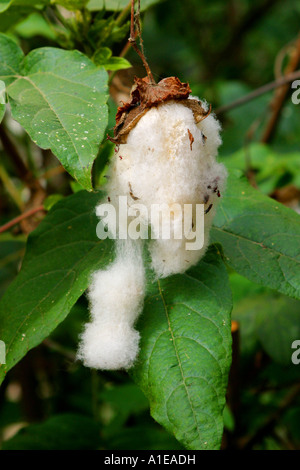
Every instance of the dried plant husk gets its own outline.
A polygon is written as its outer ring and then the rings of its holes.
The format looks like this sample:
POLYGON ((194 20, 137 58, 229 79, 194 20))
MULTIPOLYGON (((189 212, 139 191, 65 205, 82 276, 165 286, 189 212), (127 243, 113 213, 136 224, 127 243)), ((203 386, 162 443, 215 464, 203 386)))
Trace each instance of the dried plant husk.
POLYGON ((116 116, 116 124, 114 128, 114 137, 107 136, 109 140, 116 144, 122 144, 126 143, 129 132, 134 128, 137 123, 146 112, 154 106, 158 106, 167 101, 173 100, 178 101, 185 106, 191 109, 194 115, 195 122, 198 123, 210 114, 211 108, 207 111, 197 99, 188 99, 191 92, 190 87, 188 83, 183 83, 176 77, 168 77, 155 84, 151 83, 148 76, 143 78, 139 78, 135 77, 134 82, 135 82, 131 92, 131 99, 118 108, 116 116))

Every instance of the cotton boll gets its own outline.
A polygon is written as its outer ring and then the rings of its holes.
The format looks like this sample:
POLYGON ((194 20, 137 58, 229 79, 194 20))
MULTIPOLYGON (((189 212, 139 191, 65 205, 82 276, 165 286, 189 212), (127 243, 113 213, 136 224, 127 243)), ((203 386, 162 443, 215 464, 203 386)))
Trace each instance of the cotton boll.
MULTIPOLYGON (((117 205, 117 199, 119 195, 126 195, 128 199, 128 205, 133 206, 137 202, 146 206, 148 216, 144 223, 151 224, 151 208, 153 204, 165 204, 170 208, 174 203, 179 204, 183 209, 184 204, 204 204, 207 211, 211 205, 210 212, 205 215, 204 234, 205 232, 204 246, 199 250, 185 250, 186 239, 176 240, 171 236, 171 240, 157 240, 150 242, 149 248, 152 259, 152 266, 158 277, 164 277, 174 273, 183 272, 198 261, 204 254, 209 242, 209 231, 218 201, 218 195, 217 190, 223 190, 226 177, 226 168, 215 159, 221 141, 220 134, 220 124, 212 114, 208 116, 196 125, 192 110, 179 102, 170 101, 155 107, 151 108, 140 120, 128 135, 127 143, 120 145, 119 151, 115 156, 112 165, 108 187, 108 193, 113 203, 117 205)), ((203 108, 208 110, 207 104, 203 102, 203 108)), ((177 224, 175 219, 173 225, 177 224)))
MULTIPOLYGON (((196 123, 193 110, 178 100, 165 102, 149 109, 129 132, 126 143, 120 144, 111 163, 110 173, 106 189, 109 200, 118 213, 120 196, 127 196, 126 209, 133 209, 138 204, 144 207, 142 222, 157 234, 157 239, 150 240, 148 246, 151 257, 152 268, 159 279, 176 273, 182 273, 201 259, 205 252, 209 243, 209 232, 219 199, 220 193, 224 188, 227 174, 224 166, 215 160, 220 143, 220 125, 213 115, 203 115, 202 121, 196 123), (175 235, 178 228, 184 225, 182 214, 185 204, 193 205, 193 216, 190 224, 191 230, 194 224, 203 224, 203 218, 199 221, 194 210, 197 204, 205 204, 204 224, 204 245, 195 250, 187 249, 186 243, 193 242, 184 236, 179 239, 175 235), (164 216, 155 228, 151 210, 155 204, 162 205, 171 210, 176 205, 182 210, 172 213, 169 239, 163 239, 163 230, 168 224, 164 216)), ((86 325, 82 335, 78 356, 86 366, 99 369, 112 369, 129 368, 133 365, 139 350, 139 333, 134 330, 134 324, 142 309, 145 292, 145 275, 142 254, 141 240, 132 240, 126 241, 117 240, 117 255, 115 261, 105 270, 94 273, 88 294, 92 321, 86 325)), ((119 229, 126 230, 133 218, 128 217, 119 224, 119 229)), ((202 103, 204 110, 208 110, 207 103, 202 103)))
POLYGON ((92 368, 112 370, 131 367, 138 353, 139 347, 139 333, 134 330, 133 326, 142 309, 145 292, 145 276, 140 246, 133 248, 131 241, 119 243, 116 260, 106 270, 94 272, 88 295, 90 303, 91 322, 85 325, 85 329, 82 335, 77 357, 87 366, 92 368))

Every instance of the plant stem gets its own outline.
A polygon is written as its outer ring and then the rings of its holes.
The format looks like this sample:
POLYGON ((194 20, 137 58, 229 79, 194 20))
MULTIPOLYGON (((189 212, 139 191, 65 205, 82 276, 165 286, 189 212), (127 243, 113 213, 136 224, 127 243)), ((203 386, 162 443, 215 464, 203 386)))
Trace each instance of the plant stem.
POLYGON ((222 114, 238 107, 245 104, 254 99, 274 89, 282 86, 295 80, 300 78, 300 69, 290 74, 280 78, 261 87, 238 99, 226 105, 220 107, 215 110, 215 114, 222 114))
MULTIPOLYGON (((284 86, 277 88, 274 94, 274 97, 270 105, 270 108, 272 112, 269 120, 265 129, 262 137, 261 142, 265 143, 269 143, 275 134, 276 129, 279 121, 282 110, 288 95, 289 89, 289 84, 284 85, 284 86)), ((300 60, 300 36, 295 43, 294 48, 291 54, 289 62, 286 68, 285 75, 286 76, 294 72, 298 68, 300 60)))
POLYGON ((24 204, 18 191, 9 175, 6 170, 4 166, 0 163, 0 178, 7 192, 11 197, 21 212, 22 211, 24 210, 24 204))
POLYGON ((47 338, 43 340, 43 344, 48 348, 62 355, 67 359, 72 362, 75 362, 76 358, 76 354, 71 350, 67 348, 66 348, 55 341, 49 338, 47 338))
POLYGON ((130 0, 128 4, 121 12, 116 19, 115 24, 118 26, 120 26, 127 17, 129 15, 131 8, 131 0, 130 0))
POLYGON ((0 227, 0 233, 2 233, 9 229, 23 220, 29 217, 30 217, 38 212, 45 211, 44 206, 39 206, 37 207, 32 209, 20 215, 13 219, 9 222, 0 227))
MULTIPOLYGON (((134 6, 135 0, 131 0, 131 25, 129 41, 133 48, 142 60, 144 66, 151 84, 155 85, 156 83, 153 76, 149 65, 147 61, 143 52, 143 46, 140 47, 142 47, 142 51, 139 49, 136 43, 135 24, 135 19, 134 6)), ((139 23, 139 19, 140 13, 138 8, 137 16, 136 14, 137 20, 139 23)), ((138 26, 138 33, 140 33, 139 28, 138 26)), ((141 35, 140 38, 141 40, 141 35)))

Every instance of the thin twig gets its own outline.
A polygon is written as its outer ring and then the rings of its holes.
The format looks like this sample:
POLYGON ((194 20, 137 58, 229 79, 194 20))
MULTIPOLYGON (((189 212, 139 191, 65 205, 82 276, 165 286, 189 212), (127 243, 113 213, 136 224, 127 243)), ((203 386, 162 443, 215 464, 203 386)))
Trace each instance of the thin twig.
MULTIPOLYGON (((273 99, 270 105, 270 109, 272 110, 271 116, 267 124, 260 142, 269 143, 275 134, 283 107, 287 98, 289 90, 289 85, 287 84, 283 86, 276 89, 273 99)), ((287 66, 285 74, 286 76, 294 72, 298 68, 300 60, 300 36, 294 45, 294 48, 290 56, 289 62, 287 66)))
POLYGON ((0 165, 0 180, 2 181, 3 185, 7 192, 13 200, 21 212, 24 210, 24 204, 21 197, 19 192, 10 176, 7 172, 3 164, 1 162, 0 165))
POLYGON ((43 340, 43 344, 48 348, 56 352, 57 352, 72 362, 75 362, 76 358, 76 354, 71 350, 65 347, 53 340, 49 338, 47 338, 43 340))
POLYGON ((9 222, 0 227, 0 233, 2 233, 8 230, 12 227, 17 224, 23 220, 28 218, 37 213, 38 212, 45 211, 44 206, 39 206, 28 211, 13 219, 9 222))
POLYGON ((287 409, 289 409, 291 406, 299 396, 300 392, 300 384, 296 384, 281 401, 274 412, 270 415, 259 429, 251 436, 244 440, 242 448, 243 450, 252 449, 254 445, 262 439, 271 432, 274 427, 287 409))
POLYGON ((63 173, 66 171, 64 167, 61 165, 54 167, 47 170, 39 176, 39 179, 45 179, 47 180, 53 177, 63 173))
POLYGON ((120 13, 116 19, 115 24, 118 26, 120 26, 127 17, 130 12, 131 8, 131 0, 129 0, 129 2, 126 6, 120 13))
POLYGON ((236 100, 226 105, 220 107, 215 110, 215 114, 222 114, 238 107, 247 103, 252 100, 257 98, 262 95, 274 89, 282 86, 295 80, 300 78, 300 69, 290 74, 280 78, 263 86, 236 100))
MULTIPOLYGON (((147 61, 143 52, 143 46, 141 41, 141 45, 142 51, 139 49, 136 43, 136 39, 135 28, 136 24, 135 17, 137 20, 137 24, 139 24, 139 18, 140 14, 139 11, 139 7, 137 13, 135 16, 134 6, 135 0, 131 0, 131 24, 129 41, 134 49, 141 59, 142 61, 148 76, 151 84, 155 85, 156 83, 153 76, 149 65, 147 61)), ((139 34, 140 34, 139 30, 139 26, 137 27, 138 33, 139 34)))

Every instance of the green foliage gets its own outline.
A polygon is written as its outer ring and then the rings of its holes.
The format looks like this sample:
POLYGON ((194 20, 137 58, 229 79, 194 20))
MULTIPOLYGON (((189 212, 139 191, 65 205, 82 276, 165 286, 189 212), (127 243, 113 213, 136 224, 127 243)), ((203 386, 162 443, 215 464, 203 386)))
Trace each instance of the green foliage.
POLYGON ((13 237, 6 234, 2 234, 0 238, 0 297, 2 296, 12 280, 14 279, 18 272, 18 265, 23 256, 25 247, 26 241, 23 237, 13 237))
POLYGON ((251 168, 256 175, 256 181, 259 188, 264 194, 271 194, 277 188, 283 187, 288 183, 300 187, 300 156, 299 152, 280 153, 276 152, 268 145, 259 143, 253 143, 247 147, 239 150, 226 158, 226 165, 230 170, 239 169, 244 172, 247 170, 246 165, 247 160, 250 160, 251 168))
POLYGON ((300 299, 300 271, 299 267, 300 259, 299 247, 300 233, 299 215, 254 189, 246 181, 230 174, 226 195, 219 208, 212 232, 212 240, 222 243, 226 262, 238 272, 253 281, 274 289, 292 297, 300 299))
POLYGON ((0 72, 0 77, 6 81, 8 94, 11 104, 13 117, 22 124, 33 140, 42 148, 50 148, 60 160, 69 173, 87 189, 91 189, 91 172, 92 164, 97 154, 99 145, 103 138, 107 123, 107 76, 104 70, 95 66, 87 57, 76 51, 70 52, 52 48, 35 49, 21 62, 22 53, 10 39, 2 35, 0 40, 3 45, 2 54, 5 63, 3 68, 0 72), (12 47, 15 52, 10 61, 10 51, 12 47))
POLYGON ((226 271, 217 249, 211 249, 198 266, 181 275, 177 275, 158 282, 153 285, 145 302, 144 312, 139 323, 142 339, 139 361, 133 371, 133 377, 149 399, 152 416, 167 429, 188 449, 218 449, 221 442, 223 427, 222 413, 225 402, 225 396, 231 359, 231 341, 230 326, 231 298, 226 271))
POLYGON ((123 69, 131 68, 131 64, 125 58, 121 57, 112 57, 112 52, 109 48, 105 47, 101 47, 103 48, 98 49, 94 55, 93 57, 93 61, 98 65, 102 66, 107 70, 115 71, 123 69))
POLYGON ((99 427, 93 419, 77 414, 62 414, 53 417, 41 424, 35 424, 24 428, 13 438, 4 444, 3 450, 50 450, 54 449, 61 450, 74 450, 78 449, 87 450, 94 450, 98 448, 100 442, 99 427))
POLYGON ((76 301, 88 286, 89 277, 92 271, 106 265, 111 260, 110 243, 99 240, 96 235, 97 220, 93 209, 102 194, 94 193, 79 192, 54 205, 46 218, 32 234, 28 240, 26 253, 20 273, 8 289, 1 300, 0 313, 0 336, 7 346, 6 366, 0 364, 0 382, 4 377, 6 372, 24 356, 28 350, 37 345, 53 331, 56 327, 66 316, 76 301))
POLYGON ((9 6, 11 2, 11 0, 1 0, 0 3, 0 13, 1 13, 6 10, 9 6))
MULTIPOLYGON (((218 448, 222 433, 222 418, 230 359, 230 295, 226 280, 227 274, 218 252, 214 249, 199 266, 188 274, 174 277, 169 280, 155 283, 149 293, 149 303, 146 298, 141 332, 143 339, 141 360, 134 373, 136 380, 150 400, 153 416, 189 448, 218 448), (170 369, 170 375, 165 376, 165 369, 170 369), (178 416, 178 407, 184 411, 178 416), (216 426, 211 426, 212 419, 216 426), (149 381, 155 385, 150 387, 149 381)), ((96 218, 92 211, 101 194, 79 192, 55 204, 46 218, 29 238, 22 269, 15 281, 7 290, 0 304, 0 315, 1 323, 0 336, 7 346, 6 366, 0 366, 0 378, 33 347, 49 335, 66 316, 87 287, 91 272, 109 263, 112 257, 108 241, 103 242, 98 240, 95 232, 96 218), (58 247, 55 240, 60 240, 58 247)))
MULTIPOLYGON (((102 188, 114 147, 104 136, 113 132, 117 105, 107 91, 118 69, 129 88, 134 74, 143 75, 136 56, 129 52, 127 61, 123 56, 129 32, 130 6, 128 0, 0 0, 0 41, 0 198, 1 226, 24 211, 40 204, 48 212, 11 226, 10 233, 0 234, 0 338, 7 346, 6 365, 0 365, 0 401, 0 440, 2 449, 139 450, 213 449, 226 448, 278 449, 299 448, 299 367, 291 363, 291 343, 300 337, 299 307, 300 291, 299 213, 300 178, 299 129, 300 106, 293 105, 288 94, 274 136, 266 145, 261 137, 271 116, 270 93, 222 115, 223 141, 220 157, 229 170, 229 179, 211 231, 211 245, 204 259, 187 273, 154 282, 149 268, 148 287, 144 310, 137 326, 141 334, 140 358, 130 373, 89 371, 76 361, 77 339, 89 314, 85 293, 92 272, 106 267, 114 259, 113 241, 97 239, 94 207, 103 195, 102 188), (294 196, 289 208, 273 199, 281 190, 291 189, 294 196), (237 321, 237 330, 231 335, 231 307, 233 320, 237 321), (6 437, 21 424, 22 429, 10 439, 6 437), (54 166, 57 158, 67 172, 54 166), (242 174, 252 177, 253 188, 242 174), (233 345, 233 366, 228 381, 233 345), (135 70, 126 74, 132 63, 135 70)), ((141 0, 142 19, 144 46, 155 77, 176 76, 190 83, 193 93, 206 98, 215 108, 225 105, 274 78, 274 62, 277 74, 283 72, 289 60, 290 42, 297 36, 300 10, 297 0, 289 0, 289 7, 278 1, 231 2, 195 0, 141 0)))
POLYGON ((58 4, 70 10, 74 10, 81 9, 87 4, 88 0, 51 0, 53 4, 58 4))
MULTIPOLYGON (((129 2, 126 0, 89 0, 88 5, 87 3, 87 8, 91 10, 100 10, 104 8, 108 10, 115 11, 119 11, 125 9, 128 5, 129 2)), ((141 11, 143 11, 150 7, 150 6, 155 4, 161 1, 162 0, 145 0, 141 2, 141 11)))

